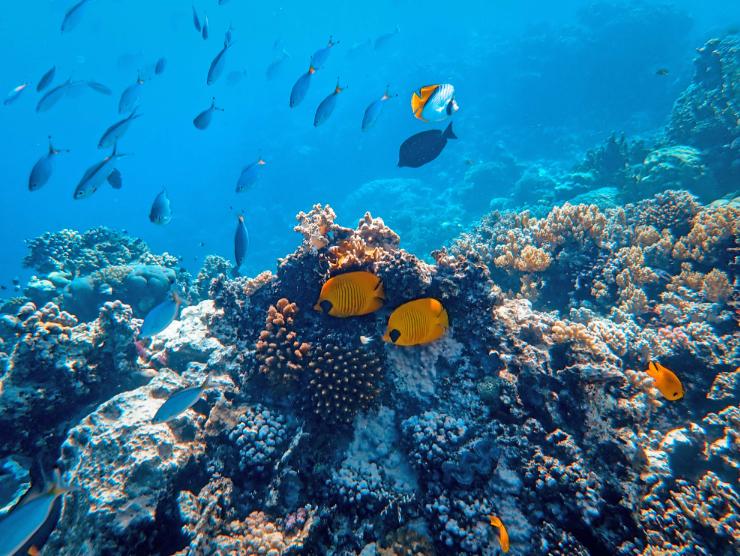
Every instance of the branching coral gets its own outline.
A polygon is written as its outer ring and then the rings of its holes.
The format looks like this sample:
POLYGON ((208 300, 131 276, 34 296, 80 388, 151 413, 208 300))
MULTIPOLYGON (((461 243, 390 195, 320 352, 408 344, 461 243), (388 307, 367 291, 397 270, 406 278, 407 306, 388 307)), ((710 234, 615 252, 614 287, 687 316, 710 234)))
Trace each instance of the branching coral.
POLYGON ((274 380, 281 382, 287 382, 299 380, 306 363, 305 358, 310 348, 309 344, 300 341, 295 328, 295 316, 298 311, 297 305, 283 298, 268 309, 264 330, 260 334, 256 346, 256 356, 260 372, 268 375, 274 380))
POLYGON ((708 208, 698 213, 691 222, 691 228, 688 234, 684 237, 679 238, 674 247, 673 258, 680 260, 689 259, 705 263, 717 262, 724 257, 724 251, 729 248, 737 238, 740 232, 740 209, 730 206, 720 206, 718 207, 708 208))

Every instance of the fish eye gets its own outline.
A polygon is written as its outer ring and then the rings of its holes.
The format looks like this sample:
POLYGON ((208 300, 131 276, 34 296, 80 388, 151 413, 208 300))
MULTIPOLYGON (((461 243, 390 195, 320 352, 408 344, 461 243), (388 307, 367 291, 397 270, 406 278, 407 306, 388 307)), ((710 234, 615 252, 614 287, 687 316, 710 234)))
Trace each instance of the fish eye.
POLYGON ((324 300, 319 304, 324 314, 328 314, 332 308, 333 307, 332 303, 328 300, 324 300))
POLYGON ((392 342, 396 343, 399 338, 401 334, 397 329, 394 329, 389 332, 389 336, 392 342))

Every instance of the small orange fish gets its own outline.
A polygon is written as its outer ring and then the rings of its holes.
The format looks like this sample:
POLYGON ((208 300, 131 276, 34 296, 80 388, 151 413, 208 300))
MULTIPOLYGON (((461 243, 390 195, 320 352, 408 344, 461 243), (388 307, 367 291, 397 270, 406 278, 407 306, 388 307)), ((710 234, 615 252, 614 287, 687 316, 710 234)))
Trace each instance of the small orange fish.
POLYGON ((656 387, 660 390, 661 394, 667 399, 674 401, 682 398, 685 392, 682 384, 679 378, 670 370, 659 363, 650 361, 645 372, 654 379, 656 387))
POLYGON ((510 545, 508 533, 500 518, 494 515, 489 515, 490 525, 499 529, 499 541, 501 548, 504 553, 508 553, 510 545))

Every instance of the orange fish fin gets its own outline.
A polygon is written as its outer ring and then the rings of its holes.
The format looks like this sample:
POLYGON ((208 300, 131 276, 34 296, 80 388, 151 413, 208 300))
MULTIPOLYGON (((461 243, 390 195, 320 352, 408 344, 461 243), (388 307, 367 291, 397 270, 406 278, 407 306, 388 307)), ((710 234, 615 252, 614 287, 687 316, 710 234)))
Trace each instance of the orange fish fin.
POLYGON ((648 364, 648 368, 645 371, 648 375, 656 379, 659 373, 659 370, 654 362, 650 361, 648 364))
POLYGON ((412 94, 411 103, 412 109, 414 116, 421 120, 426 121, 421 115, 426 104, 433 93, 440 85, 423 86, 419 91, 412 94))
POLYGON ((38 548, 34 545, 30 546, 32 547, 29 547, 27 552, 28 556, 39 556, 40 552, 38 548))

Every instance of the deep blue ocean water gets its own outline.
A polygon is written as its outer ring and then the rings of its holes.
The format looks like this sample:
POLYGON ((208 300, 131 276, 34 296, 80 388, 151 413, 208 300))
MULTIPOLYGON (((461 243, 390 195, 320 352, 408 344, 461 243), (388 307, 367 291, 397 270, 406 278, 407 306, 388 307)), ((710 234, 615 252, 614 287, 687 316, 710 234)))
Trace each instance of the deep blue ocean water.
MULTIPOLYGON (((337 207, 362 184, 375 179, 418 178, 439 195, 460 183, 468 160, 486 160, 501 143, 521 162, 549 159, 568 166, 614 131, 647 135, 664 125, 676 95, 691 81, 693 49, 740 18, 740 2, 643 2, 645 17, 622 17, 618 7, 605 11, 594 2, 487 0, 457 2, 371 1, 274 2, 197 0, 192 5, 209 19, 210 37, 205 42, 193 27, 190 2, 130 0, 91 0, 75 30, 61 35, 60 24, 71 1, 4 1, 0 29, 0 90, 7 91, 25 81, 31 85, 11 106, 0 106, 0 176, 0 231, 4 240, 0 284, 29 273, 21 269, 25 239, 64 228, 86 229, 100 224, 123 230, 148 242, 153 251, 182 255, 185 266, 196 272, 207 253, 231 257, 235 214, 244 210, 252 241, 244 271, 250 274, 273 267, 299 240, 292 230, 295 213, 321 201, 337 207), (398 145, 408 136, 429 127, 410 116, 409 94, 423 84, 453 82, 461 109, 453 118, 457 136, 440 158, 421 169, 397 168, 398 145), (103 131, 120 117, 116 110, 120 92, 164 55, 168 63, 164 74, 145 81, 138 119, 119 145, 129 155, 118 164, 125 183, 120 191, 104 186, 90 199, 75 201, 71 195, 84 170, 109 152, 95 148, 103 131), (88 90, 62 100, 50 112, 35 113, 37 81, 53 65, 57 66, 54 86, 66 79, 95 79, 114 90, 110 98, 88 90), (307 69, 311 53, 325 44, 330 35, 340 41, 324 67, 314 76, 308 96, 298 108, 288 108, 291 85, 307 69), (70 154, 59 155, 51 181, 39 191, 29 193, 26 182, 33 163, 46 152, 48 135, 70 154), (364 108, 388 86, 400 96, 388 102, 377 126, 365 134, 359 130, 364 108), (312 126, 315 107, 334 87, 338 78, 346 88, 331 119, 318 129, 312 126), (205 75, 231 24, 234 42, 222 78, 208 87, 205 75), (174 215, 171 224, 157 227, 146 218, 153 198, 165 186, 169 192, 174 215), (242 167, 260 155, 268 161, 258 185, 237 196, 235 185, 242 167), (191 121, 213 98, 222 108, 207 131, 196 130, 191 121), (264 71, 283 47, 290 55, 276 79, 268 81, 264 71), (372 41, 398 27, 399 33, 377 51, 372 41), (655 78, 660 67, 670 68, 667 78, 655 78)), ((414 220, 416 208, 380 193, 365 203, 393 226, 395 219, 414 220)), ((454 233, 441 225, 422 231, 444 243, 454 233)), ((365 207, 339 213, 340 222, 352 226, 365 207)))

